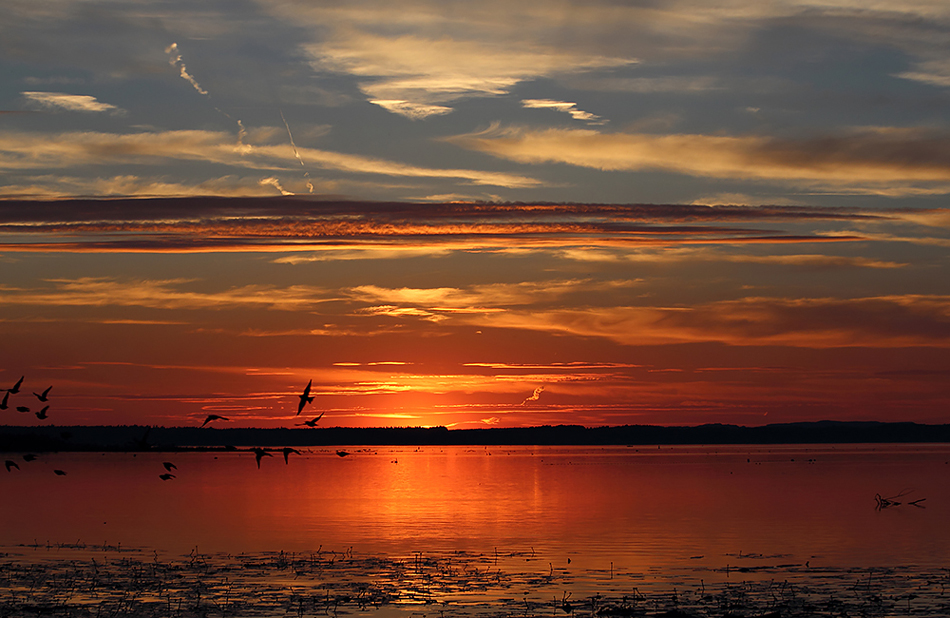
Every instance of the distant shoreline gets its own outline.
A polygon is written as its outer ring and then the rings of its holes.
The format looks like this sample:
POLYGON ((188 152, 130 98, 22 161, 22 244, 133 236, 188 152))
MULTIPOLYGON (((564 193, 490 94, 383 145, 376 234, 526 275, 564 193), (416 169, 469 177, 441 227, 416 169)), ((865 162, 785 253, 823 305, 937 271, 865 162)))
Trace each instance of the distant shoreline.
POLYGON ((0 426, 0 452, 101 451, 141 451, 224 450, 254 446, 267 447, 300 446, 470 445, 475 446, 530 445, 632 445, 715 445, 877 443, 950 443, 950 424, 932 425, 907 422, 855 422, 822 421, 765 425, 756 427, 716 424, 683 427, 644 425, 589 427, 565 425, 516 428, 450 429, 443 427, 342 428, 219 428, 127 426, 0 426))

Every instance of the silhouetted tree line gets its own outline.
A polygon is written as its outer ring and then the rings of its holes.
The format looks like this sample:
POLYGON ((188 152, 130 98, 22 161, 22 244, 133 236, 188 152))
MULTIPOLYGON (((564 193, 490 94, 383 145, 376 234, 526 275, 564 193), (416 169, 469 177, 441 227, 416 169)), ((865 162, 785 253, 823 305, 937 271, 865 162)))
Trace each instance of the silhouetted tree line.
POLYGON ((0 452, 87 451, 121 451, 242 448, 258 446, 441 445, 665 445, 895 443, 950 442, 950 425, 928 425, 906 422, 899 423, 822 421, 818 422, 778 424, 757 427, 717 424, 686 427, 639 425, 592 427, 566 425, 511 428, 460 429, 409 427, 369 428, 221 428, 122 426, 58 426, 30 427, 0 426, 0 452))

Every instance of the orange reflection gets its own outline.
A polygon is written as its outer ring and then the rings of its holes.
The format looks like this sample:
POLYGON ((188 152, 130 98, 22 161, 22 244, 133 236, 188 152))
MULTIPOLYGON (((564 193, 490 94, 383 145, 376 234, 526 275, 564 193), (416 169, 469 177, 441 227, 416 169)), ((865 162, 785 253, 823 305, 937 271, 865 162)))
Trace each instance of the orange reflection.
POLYGON ((928 507, 950 499, 945 477, 948 446, 835 445, 810 447, 450 447, 342 447, 300 450, 285 462, 278 450, 256 467, 253 453, 47 454, 4 476, 1 543, 117 543, 186 553, 196 546, 206 552, 345 550, 351 546, 361 553, 396 555, 460 551, 536 552, 560 567, 571 557, 573 568, 605 568, 612 561, 618 570, 646 573, 653 568, 689 568, 708 581, 725 565, 761 566, 767 560, 852 567, 899 563, 911 555, 916 564, 942 564, 950 546, 940 508, 910 508, 876 512, 874 494, 892 495, 909 486, 928 507), (176 478, 162 482, 163 459, 174 462, 176 478), (53 475, 52 469, 65 469, 67 476, 53 475), (868 538, 886 539, 887 543, 867 543, 868 538))

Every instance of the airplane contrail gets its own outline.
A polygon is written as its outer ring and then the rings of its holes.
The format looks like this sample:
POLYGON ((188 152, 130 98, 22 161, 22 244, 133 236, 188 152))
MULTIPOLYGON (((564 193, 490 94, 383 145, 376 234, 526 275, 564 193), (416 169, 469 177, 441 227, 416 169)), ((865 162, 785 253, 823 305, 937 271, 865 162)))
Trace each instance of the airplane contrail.
POLYGON ((531 396, 527 397, 521 404, 522 406, 526 405, 529 401, 536 401, 540 398, 540 394, 545 390, 543 385, 536 388, 531 396))
MULTIPOLYGON (((181 77, 187 81, 201 94, 211 99, 210 94, 200 86, 195 78, 188 72, 176 42, 166 48, 165 52, 170 55, 169 64, 179 69, 181 77)), ((247 153, 251 150, 251 146, 243 143, 246 136, 246 131, 241 120, 232 118, 228 113, 215 106, 215 110, 230 120, 235 120, 239 128, 238 137, 237 150, 243 154, 247 153)))
POLYGON ((251 146, 244 143, 244 139, 247 134, 246 130, 241 120, 239 119, 236 121, 239 127, 238 138, 238 149, 242 154, 251 151, 251 146))
POLYGON ((164 51, 168 54, 172 56, 168 64, 180 69, 180 76, 191 84, 197 91, 203 95, 208 96, 208 92, 203 89, 194 78, 188 73, 178 49, 177 43, 173 43, 164 51))
POLYGON ((306 167, 302 158, 299 153, 294 141, 290 128, 281 110, 279 108, 279 113, 288 133, 289 139, 295 156, 304 169, 304 174, 309 191, 312 195, 314 188, 312 182, 310 181, 309 174, 306 170, 306 167))

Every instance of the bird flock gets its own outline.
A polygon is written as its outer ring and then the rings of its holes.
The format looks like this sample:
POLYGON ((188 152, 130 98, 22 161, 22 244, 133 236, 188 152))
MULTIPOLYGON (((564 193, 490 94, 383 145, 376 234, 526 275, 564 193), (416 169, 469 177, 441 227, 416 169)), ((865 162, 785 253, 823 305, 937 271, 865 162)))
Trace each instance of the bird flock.
MULTIPOLYGON (((20 394, 25 375, 21 377, 11 388, 6 389, 0 405, 0 410, 7 410, 10 406, 10 396, 20 394)), ((315 398, 311 393, 312 383, 312 378, 298 397, 299 401, 296 416, 300 415, 308 404, 312 404, 315 398)), ((177 471, 177 467, 173 462, 166 461, 161 463, 166 471, 158 476, 163 481, 175 479, 177 475, 171 471, 177 471)), ((263 457, 273 457, 267 449, 256 447, 248 450, 254 453, 258 469, 260 469, 263 457)), ((152 446, 148 441, 149 427, 142 438, 132 440, 139 450, 149 450, 152 446)), ((202 428, 215 421, 228 421, 228 418, 217 414, 208 414, 199 427, 202 428)), ((294 454, 301 455, 299 451, 290 447, 285 447, 280 450, 283 455, 285 464, 289 464, 289 455, 294 454)), ((32 393, 41 403, 47 403, 52 386, 48 386, 42 393, 32 393)), ((313 418, 297 424, 314 428, 324 415, 325 411, 313 418)), ((21 469, 16 461, 7 458, 4 465, 8 472, 21 469)), ((48 419, 48 410, 50 406, 46 405, 41 410, 33 412, 40 421, 48 419)), ((37 459, 36 455, 28 453, 22 456, 25 462, 31 462, 37 459)), ((22 413, 32 412, 27 405, 17 405, 16 410, 22 413)), ((66 472, 57 468, 54 473, 59 476, 65 476, 66 472)), ((338 456, 343 457, 350 454, 344 451, 337 451, 338 456)), ((229 450, 236 450, 232 447, 225 447, 229 450)))
MULTIPOLYGON (((12 388, 6 389, 0 405, 0 410, 7 410, 10 406, 10 396, 19 394, 24 380, 26 376, 21 376, 21 378, 14 384, 12 388)), ((38 399, 40 403, 47 403, 49 400, 49 393, 53 386, 49 386, 41 393, 33 392, 33 395, 38 399)), ((49 404, 38 411, 33 412, 39 420, 46 420, 48 417, 49 404)), ((16 412, 25 413, 31 413, 31 407, 24 405, 15 405, 16 412)))
MULTIPOLYGON (((3 397, 0 401, 0 410, 6 410, 10 408, 10 399, 11 395, 19 395, 26 376, 22 376, 11 388, 5 389, 3 397)), ((33 392, 32 394, 38 399, 40 403, 47 403, 52 386, 48 386, 42 393, 33 392)), ((48 413, 50 405, 46 405, 39 410, 33 412, 39 420, 45 420, 49 418, 48 413)), ((8 472, 20 468, 16 461, 8 459, 3 463, 8 472)), ((17 412, 29 414, 32 409, 26 405, 16 405, 15 408, 17 412)), ((28 453, 22 456, 25 462, 31 462, 36 460, 38 456, 28 453)), ((57 468, 54 473, 59 476, 65 476, 66 472, 57 468)))
MULTIPOLYGON (((311 395, 312 383, 312 379, 308 381, 303 391, 298 397, 299 401, 296 416, 298 416, 302 413, 306 406, 313 403, 315 396, 311 395)), ((272 453, 263 448, 255 447, 249 450, 254 453, 256 462, 257 468, 260 469, 263 457, 273 457, 272 453)), ((217 414, 208 414, 202 423, 198 428, 202 428, 214 421, 227 421, 231 419, 217 414)), ((300 455, 300 452, 290 447, 284 447, 281 450, 285 464, 289 464, 289 458, 290 454, 295 454, 300 455)), ((314 428, 325 413, 325 410, 316 417, 297 424, 298 426, 302 425, 314 428)), ((167 462, 165 462, 167 472, 161 475, 162 480, 169 480, 176 477, 170 471, 169 465, 174 465, 167 462)), ((341 457, 349 454, 338 451, 337 454, 341 457)))

